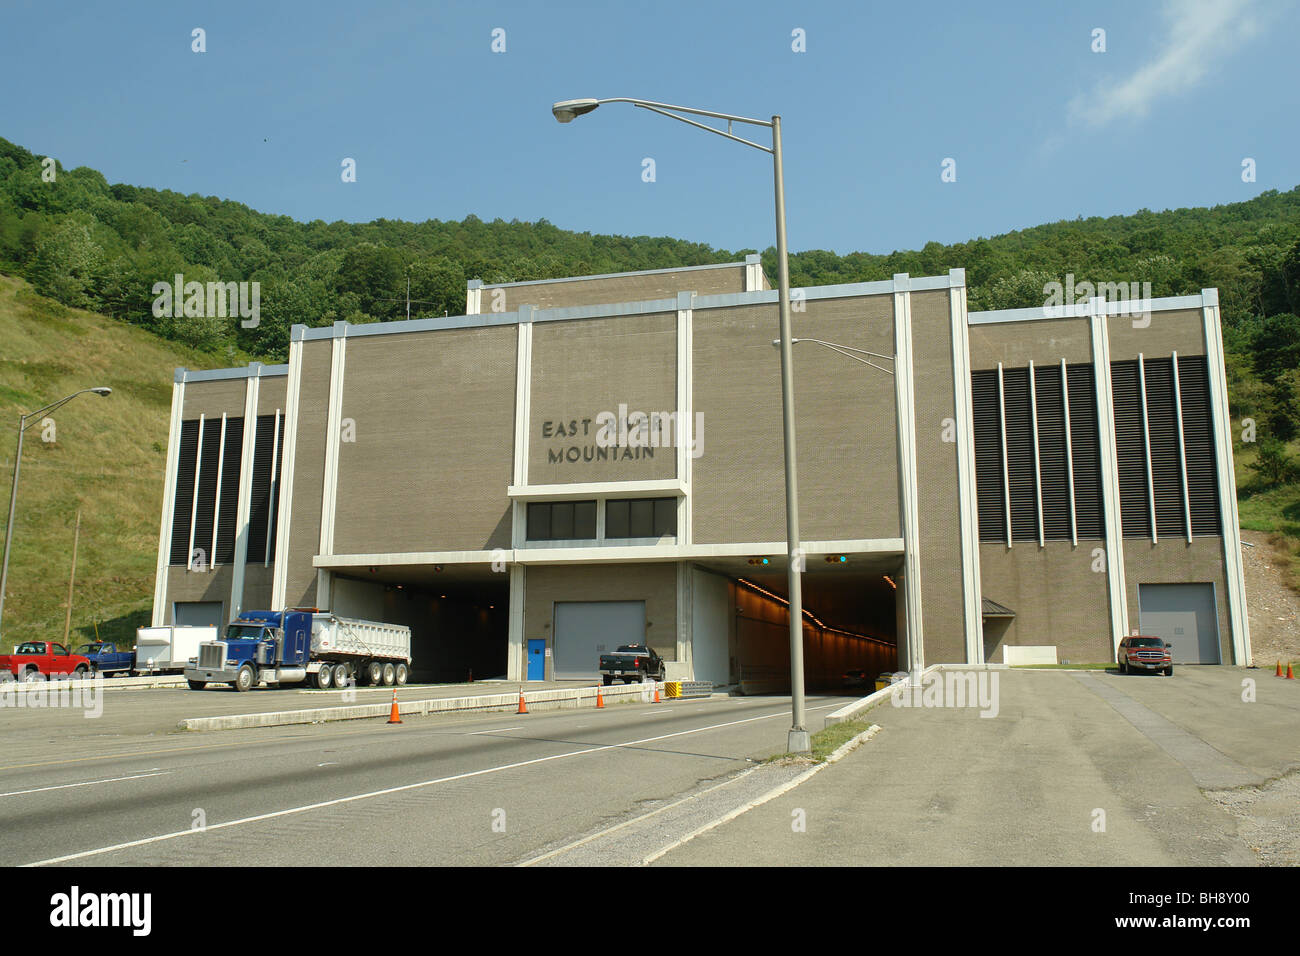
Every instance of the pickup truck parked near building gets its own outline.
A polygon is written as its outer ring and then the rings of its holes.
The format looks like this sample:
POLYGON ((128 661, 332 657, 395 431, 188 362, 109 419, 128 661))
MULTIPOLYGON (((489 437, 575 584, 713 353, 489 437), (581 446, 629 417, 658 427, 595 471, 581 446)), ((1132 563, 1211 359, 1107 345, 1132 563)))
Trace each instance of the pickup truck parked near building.
POLYGON ((1121 673, 1129 673, 1135 671, 1161 671, 1167 676, 1173 676, 1173 665, 1169 644, 1159 637, 1135 635, 1123 638, 1118 649, 1118 665, 1121 673))
POLYGON ((53 675, 70 675, 77 678, 90 676, 92 664, 86 657, 71 653, 61 644, 37 641, 23 643, 17 646, 13 654, 0 656, 0 669, 23 681, 35 681, 53 675))
POLYGON ((665 678, 666 667, 662 658, 645 644, 620 645, 615 652, 602 654, 600 658, 600 669, 604 685, 609 686, 617 679, 630 683, 634 680, 641 682, 650 679, 661 681, 665 678))
POLYGON ((81 645, 75 653, 84 657, 90 662, 92 673, 98 672, 108 676, 116 675, 130 676, 134 663, 134 651, 119 651, 114 642, 94 642, 81 645))

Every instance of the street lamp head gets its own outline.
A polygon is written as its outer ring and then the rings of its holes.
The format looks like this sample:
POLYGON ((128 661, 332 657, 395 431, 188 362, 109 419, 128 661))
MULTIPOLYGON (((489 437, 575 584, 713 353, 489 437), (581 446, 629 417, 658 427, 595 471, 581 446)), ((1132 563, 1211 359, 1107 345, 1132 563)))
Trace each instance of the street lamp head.
POLYGON ((561 123, 569 123, 576 117, 591 112, 599 106, 599 101, 593 98, 581 98, 562 101, 553 104, 552 111, 556 119, 561 123))
POLYGON ((110 387, 95 387, 90 389, 93 393, 103 396, 107 396, 111 394, 112 390, 110 387))

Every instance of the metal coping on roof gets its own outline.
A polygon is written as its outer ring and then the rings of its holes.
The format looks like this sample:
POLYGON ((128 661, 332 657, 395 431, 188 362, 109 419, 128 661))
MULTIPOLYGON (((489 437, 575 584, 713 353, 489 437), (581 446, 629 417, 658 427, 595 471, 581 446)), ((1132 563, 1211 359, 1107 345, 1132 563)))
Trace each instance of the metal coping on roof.
POLYGON ((761 261, 760 254, 749 254, 744 261, 639 271, 533 280, 522 280, 514 282, 486 284, 480 279, 467 280, 467 289, 481 288, 492 289, 607 279, 646 275, 655 275, 728 268, 742 268, 746 265, 761 261))
POLYGON ((1205 289, 1197 295, 1116 301, 1109 301, 1101 297, 1093 297, 1086 301, 1067 305, 973 312, 968 313, 968 325, 978 325, 1065 318, 1087 318, 1094 315, 1125 316, 1161 311, 1200 309, 1219 305, 1217 289, 1205 289))
MULTIPOLYGON (((679 308, 679 297, 634 302, 540 309, 524 304, 516 312, 485 313, 469 316, 426 318, 354 325, 339 321, 328 327, 312 327, 293 325, 290 341, 298 342, 346 337, 434 331, 557 321, 676 312, 679 308)), ((799 288, 803 301, 961 288, 965 286, 965 269, 951 269, 947 275, 913 278, 903 272, 888 280, 799 288)), ((692 297, 693 309, 713 309, 778 303, 779 290, 772 289, 692 297)))
POLYGON ((266 365, 254 362, 245 367, 237 368, 202 370, 190 370, 183 367, 175 369, 174 383, 188 383, 223 380, 234 380, 258 377, 288 376, 289 365, 266 365))

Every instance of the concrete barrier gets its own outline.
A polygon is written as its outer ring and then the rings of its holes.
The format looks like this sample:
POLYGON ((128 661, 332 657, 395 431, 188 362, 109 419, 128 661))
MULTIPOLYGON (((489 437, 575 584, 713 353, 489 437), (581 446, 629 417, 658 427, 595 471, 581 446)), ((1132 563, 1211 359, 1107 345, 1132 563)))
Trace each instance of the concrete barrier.
MULTIPOLYGON (((132 689, 163 687, 182 687, 187 685, 183 675, 160 675, 129 677, 102 676, 102 687, 106 689, 111 688, 132 689)), ((64 679, 56 675, 45 679, 49 682, 57 682, 60 686, 70 689, 84 689, 95 685, 95 678, 75 680, 64 679)), ((5 679, 0 674, 0 680, 5 679)))
MULTIPOLYGON (((381 703, 185 719, 178 723, 178 729, 194 731, 228 730, 385 717, 391 714, 391 699, 381 703)), ((400 716, 427 716, 442 713, 473 712, 507 712, 517 710, 520 692, 515 692, 465 697, 397 701, 400 716)), ((596 686, 565 688, 523 692, 528 711, 595 708, 596 686)), ((656 683, 648 682, 644 684, 616 685, 600 688, 606 705, 618 703, 652 703, 656 683)))

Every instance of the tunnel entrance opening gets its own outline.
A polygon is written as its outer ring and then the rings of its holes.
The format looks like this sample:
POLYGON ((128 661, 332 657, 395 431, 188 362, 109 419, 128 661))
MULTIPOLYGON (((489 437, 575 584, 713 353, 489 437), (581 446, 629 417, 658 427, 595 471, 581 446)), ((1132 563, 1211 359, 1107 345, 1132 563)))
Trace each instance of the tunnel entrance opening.
POLYGON ((412 632, 412 682, 452 683, 506 677, 508 654, 509 591, 508 576, 491 570, 490 564, 397 566, 360 569, 333 576, 331 610, 340 616, 408 625, 412 632))
MULTIPOLYGON (((818 692, 869 691, 879 674, 898 670, 898 640, 901 609, 897 578, 902 556, 893 554, 853 554, 810 557, 802 577, 805 690, 818 692)), ((709 569, 729 577, 731 596, 729 637, 730 679, 745 694, 790 693, 789 605, 786 569, 781 558, 768 558, 766 564, 755 563, 763 559, 745 559, 743 571, 732 562, 709 569)))

